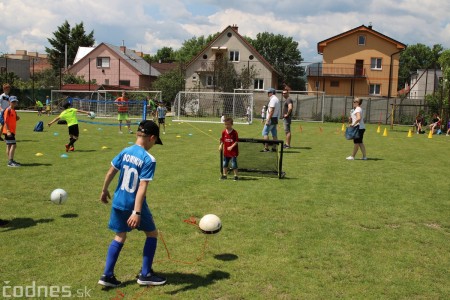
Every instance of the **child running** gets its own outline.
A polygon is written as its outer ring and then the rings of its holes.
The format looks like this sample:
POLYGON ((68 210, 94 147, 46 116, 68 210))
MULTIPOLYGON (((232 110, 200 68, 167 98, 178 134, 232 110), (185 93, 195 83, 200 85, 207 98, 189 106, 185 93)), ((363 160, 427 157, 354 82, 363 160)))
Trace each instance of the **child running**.
POLYGON ((79 136, 79 129, 78 125, 77 112, 83 113, 89 115, 90 115, 90 112, 77 109, 71 107, 71 103, 69 101, 63 105, 64 111, 62 111, 60 115, 50 122, 48 124, 49 127, 54 123, 61 119, 66 121, 67 123, 69 134, 69 143, 65 145, 66 152, 75 150, 74 145, 77 140, 78 140, 79 136))

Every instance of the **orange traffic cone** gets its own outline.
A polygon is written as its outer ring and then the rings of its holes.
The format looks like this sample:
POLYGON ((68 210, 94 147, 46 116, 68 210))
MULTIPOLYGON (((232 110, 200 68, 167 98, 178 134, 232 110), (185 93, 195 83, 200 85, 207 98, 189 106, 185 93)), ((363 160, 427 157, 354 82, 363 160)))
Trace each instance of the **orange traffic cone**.
POLYGON ((407 137, 410 138, 412 137, 412 133, 411 129, 409 129, 407 137))
POLYGON ((384 137, 388 136, 387 130, 385 127, 383 134, 384 137))

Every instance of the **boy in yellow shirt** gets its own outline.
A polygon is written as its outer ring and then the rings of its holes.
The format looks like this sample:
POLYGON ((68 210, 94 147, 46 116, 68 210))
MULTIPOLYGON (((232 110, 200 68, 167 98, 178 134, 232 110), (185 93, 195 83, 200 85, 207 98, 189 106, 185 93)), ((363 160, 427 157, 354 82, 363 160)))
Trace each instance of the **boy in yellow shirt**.
POLYGON ((66 152, 70 151, 74 151, 74 143, 78 140, 79 136, 79 129, 78 125, 77 112, 84 113, 90 116, 90 112, 77 109, 71 107, 71 103, 68 102, 63 105, 64 109, 60 114, 60 115, 50 122, 48 124, 49 127, 54 123, 61 119, 66 121, 67 123, 69 134, 69 143, 65 145, 66 152))

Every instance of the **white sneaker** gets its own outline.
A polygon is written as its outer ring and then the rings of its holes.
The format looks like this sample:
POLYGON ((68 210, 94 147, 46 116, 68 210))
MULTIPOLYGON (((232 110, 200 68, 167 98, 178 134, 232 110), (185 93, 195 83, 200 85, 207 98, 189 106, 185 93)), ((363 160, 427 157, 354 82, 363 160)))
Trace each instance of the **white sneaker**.
POLYGON ((368 158, 367 157, 363 157, 362 160, 368 160, 368 158))
POLYGON ((350 156, 345 159, 347 160, 354 160, 354 157, 352 156, 350 156))
POLYGON ((123 134, 123 132, 121 131, 117 132, 120 134, 123 134))

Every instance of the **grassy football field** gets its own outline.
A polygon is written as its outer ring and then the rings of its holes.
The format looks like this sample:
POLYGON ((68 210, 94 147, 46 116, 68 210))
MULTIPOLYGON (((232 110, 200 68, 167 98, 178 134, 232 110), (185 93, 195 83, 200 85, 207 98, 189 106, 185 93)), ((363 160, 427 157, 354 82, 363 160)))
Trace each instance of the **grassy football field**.
MULTIPOLYGON (((236 183, 231 179, 220 181, 218 143, 223 124, 177 123, 167 119, 166 134, 161 135, 164 145, 157 145, 149 151, 157 158, 156 174, 149 186, 147 200, 161 233, 154 265, 154 270, 169 279, 165 286, 144 288, 137 285, 135 277, 140 268, 144 235, 136 230, 130 233, 115 269, 116 277, 125 283, 117 289, 103 290, 97 283, 103 269, 107 248, 114 235, 107 227, 111 207, 99 201, 102 184, 113 157, 136 140, 134 134, 118 134, 118 127, 80 117, 80 140, 75 145, 75 152, 66 153, 64 147, 68 140, 67 126, 55 124, 41 132, 32 132, 38 119, 46 123, 54 118, 19 112, 21 119, 18 123, 16 160, 23 166, 8 169, 4 146, 0 161, 0 218, 10 220, 10 225, 0 228, 0 273, 1 297, 59 297, 102 299, 448 299, 450 295, 450 189, 448 176, 450 137, 419 135, 407 136, 408 128, 381 126, 381 132, 377 134, 377 125, 368 125, 364 139, 369 160, 346 161, 354 145, 345 139, 339 123, 293 123, 292 148, 284 151, 283 163, 286 179, 242 176, 236 183), (218 215, 223 223, 223 230, 215 235, 204 235, 194 226, 184 221, 190 218, 198 219, 209 212, 218 215), (70 195, 64 205, 55 205, 49 201, 50 193, 57 188, 63 188, 70 195)), ((262 126, 257 120, 253 125, 234 125, 240 137, 260 138, 262 126)), ((112 195, 117 182, 117 175, 110 189, 112 195)))

